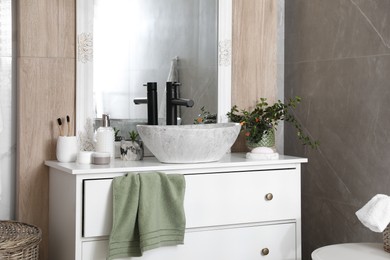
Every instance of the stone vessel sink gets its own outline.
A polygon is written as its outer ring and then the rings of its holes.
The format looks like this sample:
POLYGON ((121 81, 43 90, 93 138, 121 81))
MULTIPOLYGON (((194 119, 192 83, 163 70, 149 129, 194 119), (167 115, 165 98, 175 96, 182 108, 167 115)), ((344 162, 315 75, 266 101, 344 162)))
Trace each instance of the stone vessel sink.
POLYGON ((220 160, 223 156, 231 147, 237 138, 241 127, 238 123, 221 123, 217 124, 180 125, 171 125, 165 126, 161 125, 137 125, 138 132, 143 142, 159 161, 165 163, 192 163, 211 162, 220 160))

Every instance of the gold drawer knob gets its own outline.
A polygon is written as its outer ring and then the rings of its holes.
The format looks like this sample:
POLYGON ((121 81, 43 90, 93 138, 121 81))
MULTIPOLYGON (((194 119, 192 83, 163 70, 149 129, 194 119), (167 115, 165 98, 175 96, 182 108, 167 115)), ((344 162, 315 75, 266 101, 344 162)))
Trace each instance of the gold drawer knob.
POLYGON ((269 193, 265 195, 265 197, 267 201, 271 201, 273 198, 273 194, 271 193, 269 193))
POLYGON ((261 250, 261 254, 265 256, 269 254, 269 249, 268 248, 264 248, 261 250))

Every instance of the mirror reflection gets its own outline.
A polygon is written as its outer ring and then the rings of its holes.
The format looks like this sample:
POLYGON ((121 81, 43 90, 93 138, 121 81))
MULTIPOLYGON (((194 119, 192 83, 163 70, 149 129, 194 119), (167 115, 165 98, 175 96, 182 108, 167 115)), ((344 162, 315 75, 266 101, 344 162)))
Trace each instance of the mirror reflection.
POLYGON ((147 122, 147 104, 135 104, 134 99, 146 98, 148 89, 145 85, 149 82, 157 82, 157 103, 159 124, 166 124, 166 81, 172 81, 180 83, 177 90, 179 97, 193 100, 193 107, 179 106, 177 114, 183 124, 192 124, 203 107, 212 113, 217 113, 218 103, 218 0, 118 0, 114 3, 109 0, 94 0, 93 30, 94 40, 93 76, 94 116, 100 118, 103 113, 109 113, 112 119, 129 119, 141 122, 147 122))

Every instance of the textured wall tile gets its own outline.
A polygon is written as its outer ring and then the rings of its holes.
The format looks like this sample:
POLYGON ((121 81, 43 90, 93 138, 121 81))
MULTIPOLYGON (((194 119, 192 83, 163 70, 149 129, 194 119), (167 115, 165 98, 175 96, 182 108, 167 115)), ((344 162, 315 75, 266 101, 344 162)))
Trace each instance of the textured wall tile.
POLYGON ((11 0, 0 0, 0 57, 11 57, 12 55, 12 22, 13 24, 11 13, 12 15, 11 6, 11 0))
POLYGON ((289 11, 286 15, 286 32, 288 32, 288 37, 286 37, 286 46, 295 46, 291 51, 286 53, 286 62, 335 59, 351 57, 383 54, 390 53, 390 41, 388 27, 390 16, 389 8, 390 2, 378 0, 329 0, 325 1, 319 0, 286 0, 286 7, 289 11))
POLYGON ((12 57, 0 57, 0 145, 0 214, 0 219, 14 219, 15 201, 15 168, 16 136, 15 132, 16 124, 16 119, 15 115, 16 111, 16 88, 14 85, 14 81, 15 81, 12 69, 12 64, 14 61, 12 57))
MULTIPOLYGON (((292 66, 287 66, 288 70, 286 77, 286 92, 303 97, 303 101, 296 111, 298 117, 312 136, 320 140, 321 145, 318 151, 302 150, 296 140, 295 133, 291 126, 286 127, 285 145, 286 153, 291 154, 309 156, 309 163, 305 168, 302 180, 303 205, 315 205, 319 198, 326 198, 328 204, 341 203, 353 209, 340 220, 337 215, 330 213, 324 217, 337 221, 355 219, 354 212, 362 206, 373 196, 378 193, 390 194, 390 177, 388 173, 390 153, 390 140, 388 131, 390 124, 386 118, 390 118, 390 109, 388 105, 390 94, 387 83, 390 79, 387 73, 390 69, 390 56, 385 55, 362 58, 309 63, 299 63, 292 66)), ((305 248, 314 251, 316 243, 336 243, 340 241, 348 241, 344 236, 354 241, 373 241, 374 236, 367 237, 367 233, 357 227, 351 227, 339 227, 345 234, 337 233, 318 238, 323 240, 317 241, 312 238, 314 230, 304 228, 303 237, 305 248)), ((303 212, 307 219, 315 222, 319 219, 316 212, 303 212)), ((323 232, 328 233, 327 226, 322 226, 323 232)))
POLYGON ((75 58, 76 54, 75 46, 76 38, 76 0, 59 0, 57 8, 58 14, 58 47, 57 57, 75 58))
POLYGON ((66 57, 71 58, 75 57, 75 0, 62 0, 58 1, 48 0, 31 0, 27 1, 18 1, 18 44, 19 42, 18 56, 25 57, 66 57))
POLYGON ((55 147, 58 130, 56 123, 56 118, 70 116, 74 120, 75 94, 75 59, 19 58, 18 63, 18 120, 18 179, 17 188, 18 192, 17 203, 17 216, 18 220, 39 226, 43 232, 43 239, 40 246, 40 259, 47 259, 48 233, 48 179, 48 168, 44 166, 44 160, 55 159, 55 147))
POLYGON ((390 58, 388 45, 390 20, 388 12, 390 2, 377 0, 332 0, 328 1, 298 0, 288 0, 286 4, 286 30, 286 54, 289 60, 285 67, 285 97, 299 95, 304 99, 295 112, 297 116, 311 136, 320 140, 320 148, 316 151, 304 148, 300 145, 291 126, 286 123, 285 134, 285 153, 309 157, 309 164, 303 167, 302 184, 303 259, 309 259, 312 250, 324 245, 345 242, 381 241, 381 235, 371 232, 358 221, 354 212, 364 205, 370 198, 379 193, 390 194, 390 174, 388 174, 390 153, 390 124, 388 118, 390 118, 390 91, 389 84, 390 58))
POLYGON ((232 93, 232 103, 237 105, 241 108, 253 107, 260 97, 266 97, 272 101, 276 100, 277 78, 277 21, 278 15, 277 0, 250 0, 246 1, 233 1, 233 44, 232 93))

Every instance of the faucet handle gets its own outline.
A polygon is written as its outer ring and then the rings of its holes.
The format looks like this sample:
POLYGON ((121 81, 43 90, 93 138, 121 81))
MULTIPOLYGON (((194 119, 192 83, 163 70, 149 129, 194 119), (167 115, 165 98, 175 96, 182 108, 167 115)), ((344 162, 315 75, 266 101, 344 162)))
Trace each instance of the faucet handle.
POLYGON ((166 83, 167 85, 176 86, 181 86, 181 84, 182 83, 178 82, 167 81, 166 83))

